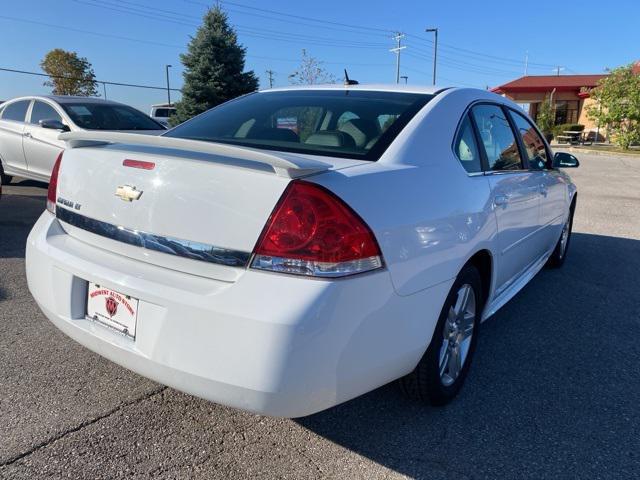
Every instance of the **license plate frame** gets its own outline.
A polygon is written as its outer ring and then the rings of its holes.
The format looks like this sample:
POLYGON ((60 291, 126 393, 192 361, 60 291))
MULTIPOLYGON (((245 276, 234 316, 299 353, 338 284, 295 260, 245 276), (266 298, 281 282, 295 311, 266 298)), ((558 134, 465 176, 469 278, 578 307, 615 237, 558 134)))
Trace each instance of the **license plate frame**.
POLYGON ((86 318, 94 321, 102 325, 115 330, 131 339, 135 339, 136 334, 139 304, 139 299, 130 296, 92 282, 88 282, 86 309, 86 318))

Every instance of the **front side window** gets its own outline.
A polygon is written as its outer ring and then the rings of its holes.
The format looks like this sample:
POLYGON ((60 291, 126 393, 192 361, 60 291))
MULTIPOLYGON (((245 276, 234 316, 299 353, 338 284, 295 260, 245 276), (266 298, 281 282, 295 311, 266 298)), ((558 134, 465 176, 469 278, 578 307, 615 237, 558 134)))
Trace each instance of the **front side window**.
POLYGON ((413 116, 433 97, 429 95, 415 93, 350 90, 294 90, 251 94, 223 104, 166 132, 166 136, 237 145, 270 150, 369 160, 377 160, 413 116), (384 118, 388 125, 384 132, 378 127, 380 118, 384 118))
POLYGON ((41 120, 56 120, 62 122, 62 118, 53 107, 46 103, 39 101, 35 101, 32 109, 30 121, 31 124, 38 125, 41 120))
POLYGON ((2 119, 21 122, 25 122, 26 113, 30 104, 30 100, 24 100, 9 104, 5 106, 2 112, 2 119))
POLYGON ((505 115, 504 111, 497 105, 488 105, 482 104, 473 107, 472 114, 477 125, 488 162, 489 169, 493 171, 501 171, 520 170, 523 168, 517 142, 508 120, 505 115))
POLYGON ((537 170, 541 170, 547 167, 548 163, 548 157, 544 141, 530 122, 520 114, 512 112, 511 116, 516 126, 523 144, 530 168, 537 170))
POLYGON ((124 105, 99 103, 79 102, 77 103, 62 103, 61 106, 69 116, 73 122, 81 128, 90 130, 163 130, 164 127, 143 113, 131 107, 124 105))
POLYGON ((456 155, 465 169, 469 173, 482 172, 481 160, 473 129, 473 127, 468 115, 466 115, 460 127, 454 146, 454 150, 456 155))

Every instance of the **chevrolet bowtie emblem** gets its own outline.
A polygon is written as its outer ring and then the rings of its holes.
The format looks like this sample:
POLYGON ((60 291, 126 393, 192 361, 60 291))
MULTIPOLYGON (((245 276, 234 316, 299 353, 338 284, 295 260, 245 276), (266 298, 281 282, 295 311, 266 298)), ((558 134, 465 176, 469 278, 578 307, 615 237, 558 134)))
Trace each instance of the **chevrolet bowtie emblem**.
POLYGON ((144 191, 137 190, 135 186, 125 185, 117 187, 115 195, 122 200, 127 202, 131 202, 139 199, 143 192, 144 191))

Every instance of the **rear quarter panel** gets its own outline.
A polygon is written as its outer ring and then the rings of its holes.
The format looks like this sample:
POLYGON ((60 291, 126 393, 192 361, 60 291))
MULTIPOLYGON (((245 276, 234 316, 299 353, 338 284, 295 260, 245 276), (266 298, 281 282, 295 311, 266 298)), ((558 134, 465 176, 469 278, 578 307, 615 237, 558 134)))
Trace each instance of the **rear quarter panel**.
MULTIPOLYGON (((366 165, 328 173, 313 179, 336 193, 357 211, 375 232, 397 293, 403 297, 454 279, 468 259, 479 250, 488 249, 495 259, 493 243, 496 232, 496 224, 492 208, 490 185, 484 176, 469 176, 453 153, 452 142, 460 119, 468 104, 478 98, 478 90, 454 90, 437 97, 428 104, 401 133, 380 160, 366 165)), ((497 96, 487 94, 493 101, 497 96)))

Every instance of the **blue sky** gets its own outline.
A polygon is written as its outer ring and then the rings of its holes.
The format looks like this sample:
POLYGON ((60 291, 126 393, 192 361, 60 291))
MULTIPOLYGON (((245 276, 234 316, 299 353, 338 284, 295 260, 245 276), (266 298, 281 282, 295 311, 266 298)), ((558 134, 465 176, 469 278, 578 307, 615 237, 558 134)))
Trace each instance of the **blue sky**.
MULTIPOLYGON (((232 24, 237 26, 240 41, 247 49, 247 69, 253 69, 260 78, 262 88, 269 84, 264 70, 275 70, 275 85, 287 85, 287 75, 296 68, 303 47, 313 56, 326 62, 325 67, 339 77, 346 66, 351 77, 363 82, 395 82, 395 56, 387 50, 393 47, 392 31, 406 32, 401 62, 401 75, 407 75, 409 84, 431 84, 433 35, 424 33, 425 27, 439 27, 438 83, 479 87, 494 86, 522 75, 527 52, 529 60, 529 74, 550 74, 556 65, 562 66, 561 74, 600 73, 607 67, 613 67, 640 59, 640 2, 630 0, 609 2, 586 0, 580 2, 534 1, 524 8, 522 2, 453 2, 368 0, 364 1, 327 0, 311 2, 288 0, 220 2, 227 10, 232 24)), ((173 64, 170 75, 172 87, 182 85, 182 69, 179 59, 209 2, 201 0, 4 0, 5 9, 0 12, 0 67, 40 72, 39 64, 46 52, 54 48, 73 50, 88 58, 99 80, 165 86, 164 64, 173 64)), ((0 71, 0 99, 35 93, 49 93, 41 78, 0 71)), ((108 98, 124 102, 146 111, 150 104, 166 101, 166 92, 107 85, 108 98)))

